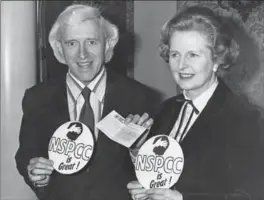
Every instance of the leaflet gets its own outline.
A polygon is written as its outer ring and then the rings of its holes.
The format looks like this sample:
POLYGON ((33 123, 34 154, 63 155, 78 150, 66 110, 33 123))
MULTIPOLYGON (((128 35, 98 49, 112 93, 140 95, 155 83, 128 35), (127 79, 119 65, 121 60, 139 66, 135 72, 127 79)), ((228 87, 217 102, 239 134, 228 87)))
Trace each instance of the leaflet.
POLYGON ((119 114, 115 111, 113 110, 99 122, 95 126, 99 129, 107 136, 112 140, 128 148, 147 130, 143 127, 130 122, 127 126, 124 122, 125 119, 119 114))

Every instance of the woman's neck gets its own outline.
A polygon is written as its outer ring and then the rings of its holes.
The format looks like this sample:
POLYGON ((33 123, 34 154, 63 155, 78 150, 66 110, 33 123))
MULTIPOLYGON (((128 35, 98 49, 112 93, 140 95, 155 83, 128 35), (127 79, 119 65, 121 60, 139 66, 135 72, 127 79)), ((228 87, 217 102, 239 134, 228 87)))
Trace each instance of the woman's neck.
POLYGON ((204 84, 206 85, 204 85, 200 88, 192 90, 185 90, 184 92, 187 97, 192 100, 193 100, 199 96, 207 90, 217 81, 217 77, 215 76, 208 82, 204 84))

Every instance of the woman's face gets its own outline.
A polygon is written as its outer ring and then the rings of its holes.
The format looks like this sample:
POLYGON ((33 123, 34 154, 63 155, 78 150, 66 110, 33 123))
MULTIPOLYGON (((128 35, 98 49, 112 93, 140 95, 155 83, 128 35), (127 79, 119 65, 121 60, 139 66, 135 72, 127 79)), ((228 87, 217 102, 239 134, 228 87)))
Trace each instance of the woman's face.
POLYGON ((170 39, 169 63, 170 69, 174 78, 175 82, 179 85, 181 89, 185 90, 188 97, 192 99, 198 96, 202 93, 213 84, 216 78, 215 71, 214 73, 213 68, 217 69, 218 65, 213 62, 211 52, 208 46, 209 45, 205 37, 200 33, 196 31, 175 31, 172 35, 170 39))

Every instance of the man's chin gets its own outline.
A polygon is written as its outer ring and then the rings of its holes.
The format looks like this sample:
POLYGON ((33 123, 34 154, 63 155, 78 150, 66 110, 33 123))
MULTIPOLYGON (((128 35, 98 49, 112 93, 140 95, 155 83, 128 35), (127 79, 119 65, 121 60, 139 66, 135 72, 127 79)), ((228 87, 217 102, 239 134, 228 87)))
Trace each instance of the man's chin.
POLYGON ((87 85, 88 84, 95 79, 96 75, 91 75, 87 76, 84 77, 83 75, 80 80, 79 78, 79 80, 85 85, 87 85))
POLYGON ((92 81, 100 74, 101 70, 99 71, 95 71, 92 69, 88 70, 90 71, 78 71, 78 72, 75 77, 85 85, 89 84, 92 81))

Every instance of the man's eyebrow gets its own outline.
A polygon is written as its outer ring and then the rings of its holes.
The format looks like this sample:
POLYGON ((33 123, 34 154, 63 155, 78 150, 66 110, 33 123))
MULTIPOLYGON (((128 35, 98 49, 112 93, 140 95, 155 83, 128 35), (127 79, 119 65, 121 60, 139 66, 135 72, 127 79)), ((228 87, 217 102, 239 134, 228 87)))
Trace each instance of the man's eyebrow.
POLYGON ((86 39, 88 40, 99 40, 99 37, 95 36, 97 37, 92 37, 86 39))
POLYGON ((63 42, 67 42, 76 41, 75 39, 63 39, 63 42))
POLYGON ((178 51, 176 50, 169 50, 169 53, 178 53, 178 51))

